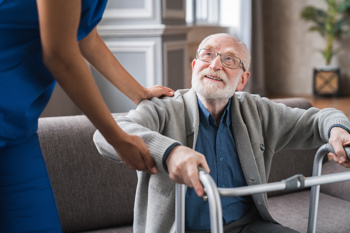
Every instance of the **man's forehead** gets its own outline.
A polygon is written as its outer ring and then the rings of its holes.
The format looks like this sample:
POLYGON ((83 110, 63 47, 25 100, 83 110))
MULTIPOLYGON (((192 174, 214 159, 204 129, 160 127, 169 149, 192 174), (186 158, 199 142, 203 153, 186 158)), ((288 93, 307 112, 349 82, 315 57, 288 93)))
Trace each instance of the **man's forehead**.
POLYGON ((222 53, 231 53, 235 55, 237 55, 239 52, 239 50, 231 45, 226 45, 228 46, 224 45, 215 45, 211 43, 206 43, 204 46, 204 48, 209 49, 222 53))
POLYGON ((239 47, 235 39, 231 37, 227 36, 219 35, 220 36, 215 36, 211 38, 210 38, 204 43, 204 47, 208 49, 211 49, 217 51, 221 53, 229 53, 238 54, 239 52, 239 47))

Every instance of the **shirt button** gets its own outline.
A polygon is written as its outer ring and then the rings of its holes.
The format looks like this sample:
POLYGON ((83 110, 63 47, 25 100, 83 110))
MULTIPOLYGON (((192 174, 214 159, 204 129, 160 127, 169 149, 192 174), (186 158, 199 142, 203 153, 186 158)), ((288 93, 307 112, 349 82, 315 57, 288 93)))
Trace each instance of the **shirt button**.
POLYGON ((219 134, 222 132, 219 130, 218 133, 219 134))
POLYGON ((227 185, 222 185, 222 188, 225 188, 226 186, 227 185))
POLYGON ((265 145, 264 144, 260 144, 260 148, 263 152, 265 149, 265 145))
POLYGON ((225 159, 222 157, 221 156, 220 161, 223 161, 225 159))

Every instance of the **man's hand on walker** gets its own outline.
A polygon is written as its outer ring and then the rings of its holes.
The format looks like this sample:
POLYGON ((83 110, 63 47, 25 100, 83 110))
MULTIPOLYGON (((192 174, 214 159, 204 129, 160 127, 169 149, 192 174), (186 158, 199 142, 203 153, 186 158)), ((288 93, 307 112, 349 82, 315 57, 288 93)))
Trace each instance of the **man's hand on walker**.
POLYGON ((166 161, 170 179, 178 183, 186 184, 188 186, 195 189, 196 194, 200 197, 204 195, 204 189, 199 179, 199 175, 198 166, 201 166, 205 171, 209 173, 210 171, 209 167, 206 161, 205 156, 187 147, 183 146, 177 146, 172 149, 166 161))
POLYGON ((333 127, 331 130, 330 134, 329 143, 333 148, 335 152, 335 154, 333 153, 329 153, 329 156, 336 162, 341 165, 345 167, 350 168, 350 161, 347 157, 345 151, 343 147, 348 146, 350 146, 350 134, 344 129, 340 127, 333 127))

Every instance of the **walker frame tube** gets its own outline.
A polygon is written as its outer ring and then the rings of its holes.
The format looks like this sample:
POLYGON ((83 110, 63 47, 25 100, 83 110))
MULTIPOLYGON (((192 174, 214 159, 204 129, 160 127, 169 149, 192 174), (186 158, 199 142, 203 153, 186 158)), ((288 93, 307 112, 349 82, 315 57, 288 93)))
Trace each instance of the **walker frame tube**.
MULTIPOLYGON (((317 184, 314 184, 311 189, 310 200, 309 216, 308 227, 308 233, 315 233, 316 231, 317 216, 319 200, 320 186, 321 183, 317 184)), ((324 144, 326 145, 321 146, 316 153, 314 160, 313 167, 313 172, 312 176, 315 177, 324 177, 322 176, 321 176, 322 168, 322 164, 324 156, 328 154, 330 152, 334 153, 334 149, 328 144, 324 144)), ((344 147, 345 151, 348 158, 350 159, 350 147, 344 147)), ((348 172, 344 172, 342 173, 335 173, 334 175, 338 174, 342 176, 346 177, 348 172)), ((333 182, 328 182, 331 183, 333 182)))
POLYGON ((185 200, 186 186, 183 184, 176 184, 175 189, 175 221, 176 233, 184 233, 185 231, 185 200))
MULTIPOLYGON (((315 156, 313 168, 313 176, 306 178, 301 175, 294 176, 282 181, 264 184, 254 185, 236 188, 217 188, 217 187, 211 176, 202 169, 199 169, 199 177, 205 189, 206 194, 209 201, 211 228, 211 232, 219 233, 223 233, 222 212, 220 196, 243 196, 266 192, 286 190, 294 190, 312 186, 310 200, 309 216, 308 229, 308 233, 315 233, 318 207, 320 185, 325 184, 345 181, 350 180, 350 172, 346 172, 323 175, 321 176, 322 163, 324 156, 330 152, 334 152, 333 148, 328 144, 325 144, 318 149, 315 156)), ((185 233, 185 197, 186 189, 185 185, 176 184, 176 213, 175 217, 176 225, 176 233, 185 233)), ((350 158, 350 147, 346 147, 347 158, 350 158)))
POLYGON ((199 173, 199 177, 204 187, 206 187, 206 193, 208 198, 209 204, 210 214, 211 232, 223 232, 223 227, 222 212, 221 201, 219 193, 216 185, 214 181, 210 175, 206 172, 204 170, 200 169, 199 173))

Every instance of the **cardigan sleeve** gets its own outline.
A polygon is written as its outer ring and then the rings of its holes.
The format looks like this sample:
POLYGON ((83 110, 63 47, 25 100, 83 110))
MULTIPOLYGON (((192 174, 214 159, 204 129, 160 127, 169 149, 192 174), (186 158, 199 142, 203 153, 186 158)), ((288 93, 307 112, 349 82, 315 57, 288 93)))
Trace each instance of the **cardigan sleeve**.
POLYGON ((292 108, 280 103, 275 103, 265 98, 258 98, 257 103, 260 115, 262 127, 266 133, 270 148, 277 151, 283 148, 293 149, 308 148, 314 148, 328 142, 329 138, 329 130, 336 125, 340 126, 346 129, 350 129, 350 123, 348 118, 340 111, 332 108, 318 109, 313 107, 308 109, 292 108))
MULTIPOLYGON (((155 162, 158 169, 165 172, 163 164, 163 157, 168 148, 175 144, 179 145, 183 144, 176 138, 181 138, 182 133, 187 131, 181 126, 181 122, 178 122, 176 129, 170 129, 176 125, 173 118, 176 118, 175 110, 179 108, 173 106, 172 101, 162 100, 154 98, 151 101, 147 100, 142 101, 136 109, 129 112, 128 115, 114 118, 118 124, 126 133, 139 136, 146 144, 150 151, 152 157, 155 162)), ((96 131, 93 139, 97 148, 101 155, 120 163, 120 160, 116 152, 112 146, 108 144, 99 131, 96 131)))

